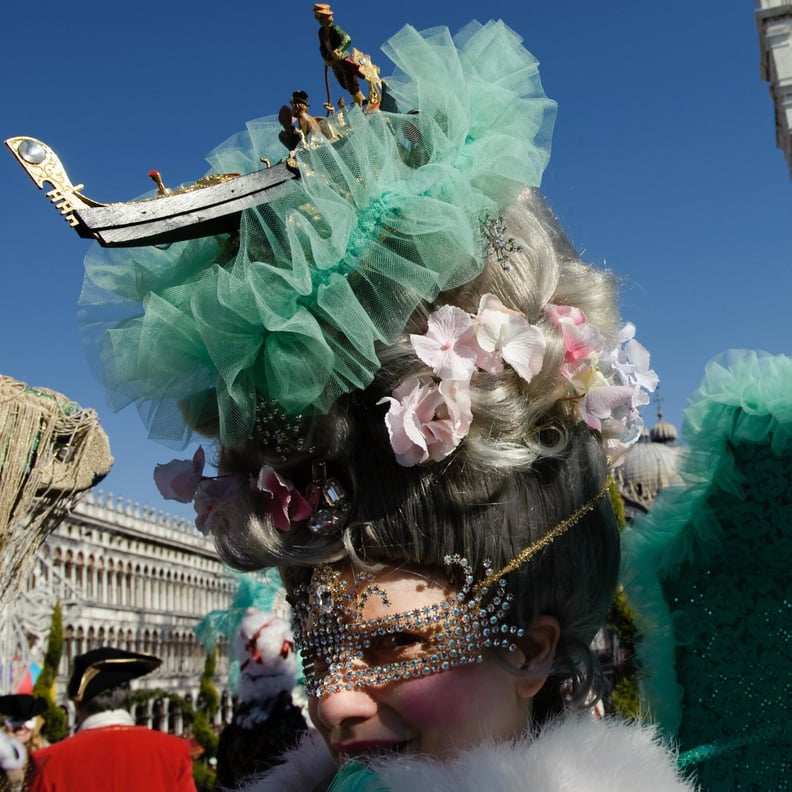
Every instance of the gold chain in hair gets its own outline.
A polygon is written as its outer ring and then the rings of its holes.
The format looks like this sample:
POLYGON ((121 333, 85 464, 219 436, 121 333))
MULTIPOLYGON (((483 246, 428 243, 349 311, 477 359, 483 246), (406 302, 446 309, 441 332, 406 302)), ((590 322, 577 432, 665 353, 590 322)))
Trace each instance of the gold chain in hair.
POLYGON ((595 508, 599 502, 607 494, 611 484, 611 477, 608 476, 605 483, 599 492, 551 530, 529 546, 525 548, 502 568, 496 572, 492 573, 477 584, 474 588, 475 594, 481 594, 484 590, 503 577, 517 569, 550 544, 584 516, 595 508))

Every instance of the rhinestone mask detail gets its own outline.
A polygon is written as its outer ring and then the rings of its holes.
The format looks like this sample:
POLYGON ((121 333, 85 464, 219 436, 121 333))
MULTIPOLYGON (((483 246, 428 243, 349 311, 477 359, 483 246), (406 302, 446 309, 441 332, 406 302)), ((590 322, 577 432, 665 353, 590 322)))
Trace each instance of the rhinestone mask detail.
MULTIPOLYGON (((505 592, 506 582, 500 578, 487 588, 474 587, 474 572, 467 559, 456 554, 445 557, 446 568, 451 572, 454 566, 462 570, 464 583, 460 591, 452 597, 430 606, 368 619, 363 616, 367 602, 376 597, 386 608, 391 607, 386 593, 377 586, 372 573, 353 571, 351 580, 338 569, 328 565, 317 566, 309 585, 295 589, 295 642, 302 649, 306 692, 311 696, 320 697, 342 691, 382 685, 427 676, 468 664, 482 662, 485 648, 502 647, 512 652, 517 648, 514 640, 524 634, 523 630, 506 623, 511 597, 505 592), (412 644, 408 659, 398 659, 397 648, 405 635, 412 644)), ((485 564, 485 578, 491 574, 490 565, 485 564)))

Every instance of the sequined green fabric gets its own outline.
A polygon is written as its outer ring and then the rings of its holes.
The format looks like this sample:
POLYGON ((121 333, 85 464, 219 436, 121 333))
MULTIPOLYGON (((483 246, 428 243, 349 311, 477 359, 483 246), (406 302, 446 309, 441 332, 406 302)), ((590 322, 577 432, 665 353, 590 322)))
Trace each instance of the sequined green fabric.
POLYGON ((681 765, 693 769, 702 790, 788 789, 792 783, 792 735, 788 707, 792 692, 792 585, 789 578, 792 553, 792 359, 745 352, 712 364, 684 419, 683 436, 689 445, 680 473, 688 486, 662 492, 649 514, 634 521, 625 537, 625 585, 641 636, 637 649, 643 672, 642 693, 644 708, 678 743, 681 765))

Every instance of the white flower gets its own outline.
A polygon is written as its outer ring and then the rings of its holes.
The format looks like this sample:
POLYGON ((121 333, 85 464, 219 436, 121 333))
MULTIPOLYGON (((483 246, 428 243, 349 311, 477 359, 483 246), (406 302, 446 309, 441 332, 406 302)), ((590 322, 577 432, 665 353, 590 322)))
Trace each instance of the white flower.
POLYGON ((541 370, 546 346, 545 336, 540 329, 530 324, 522 313, 509 309, 494 295, 486 294, 481 297, 476 323, 476 339, 484 353, 477 362, 480 368, 495 374, 504 367, 498 360, 497 355, 514 369, 522 379, 529 383, 541 370))
POLYGON ((436 375, 442 379, 461 380, 468 379, 475 369, 477 353, 473 321, 467 313, 458 307, 446 305, 433 312, 429 317, 427 332, 423 335, 411 334, 410 339, 417 355, 425 364, 431 367, 436 375))

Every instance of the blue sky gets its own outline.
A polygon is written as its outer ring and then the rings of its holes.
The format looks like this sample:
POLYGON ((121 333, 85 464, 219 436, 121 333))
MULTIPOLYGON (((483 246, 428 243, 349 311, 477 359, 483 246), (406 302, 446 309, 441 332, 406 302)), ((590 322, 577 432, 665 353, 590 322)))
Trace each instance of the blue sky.
MULTIPOLYGON (((679 426, 688 397, 700 382, 706 361, 728 348, 756 348, 779 354, 790 352, 791 236, 792 185, 783 156, 775 146, 773 106, 762 77, 753 3, 748 0, 668 0, 663 3, 579 0, 472 3, 467 0, 366 4, 343 1, 333 3, 336 19, 388 75, 392 68, 378 46, 407 22, 420 29, 445 23, 455 31, 471 19, 504 18, 540 60, 545 90, 560 104, 551 160, 542 188, 585 260, 613 269, 623 279, 622 314, 634 322, 660 376, 665 418, 679 426)), ((159 169, 168 185, 191 181, 206 172, 205 154, 253 118, 274 114, 298 87, 318 98, 325 89, 311 2, 280 4, 139 1, 124 5, 87 0, 77 6, 48 1, 6 13, 0 36, 0 136, 29 135, 45 140, 58 152, 74 182, 84 183, 86 194, 100 201, 129 200, 151 189, 148 170, 159 169)), ((34 385, 49 387, 99 412, 117 462, 102 488, 120 497, 186 516, 190 507, 162 501, 150 478, 154 463, 185 455, 151 441, 133 407, 114 414, 90 371, 80 343, 74 312, 82 283, 82 260, 90 244, 77 237, 4 149, 0 154, 0 227, 3 233, 4 279, 0 317, 0 372, 34 385)), ((653 405, 643 412, 650 426, 657 418, 653 405)))

